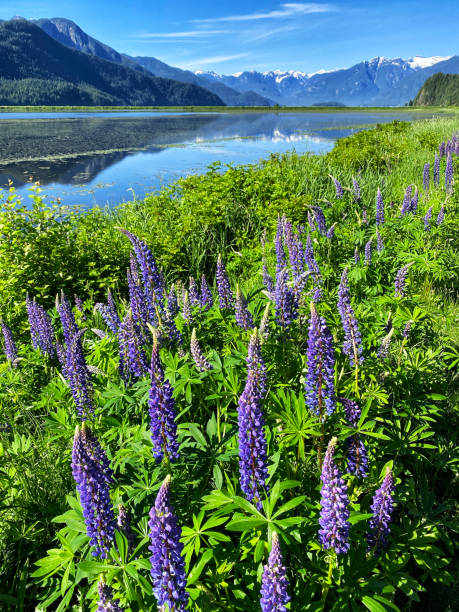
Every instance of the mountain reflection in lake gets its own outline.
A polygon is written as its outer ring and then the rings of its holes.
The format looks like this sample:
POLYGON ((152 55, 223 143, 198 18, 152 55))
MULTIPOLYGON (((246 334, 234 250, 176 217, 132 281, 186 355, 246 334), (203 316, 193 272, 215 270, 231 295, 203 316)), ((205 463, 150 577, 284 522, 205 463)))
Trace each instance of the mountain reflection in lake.
POLYGON ((10 179, 21 194, 26 195, 32 182, 38 181, 50 198, 60 198, 64 204, 81 204, 85 206, 114 204, 144 195, 181 176, 202 172, 212 163, 253 163, 274 153, 290 151, 322 153, 330 150, 335 139, 353 132, 358 126, 386 122, 396 119, 411 120, 416 114, 396 112, 340 112, 314 112, 282 113, 271 112, 225 113, 110 112, 84 113, 0 113, 0 187, 5 187, 10 179))

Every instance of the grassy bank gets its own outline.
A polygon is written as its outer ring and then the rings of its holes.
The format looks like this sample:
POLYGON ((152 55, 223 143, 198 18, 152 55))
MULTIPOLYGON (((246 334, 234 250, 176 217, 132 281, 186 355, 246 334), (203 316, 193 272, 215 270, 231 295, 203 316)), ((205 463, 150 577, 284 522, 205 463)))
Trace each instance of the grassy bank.
POLYGON ((457 526, 458 322, 458 157, 443 155, 434 174, 435 154, 457 129, 457 122, 446 118, 410 124, 395 122, 342 139, 328 155, 276 155, 256 165, 230 167, 223 174, 215 164, 206 174, 185 178, 158 193, 111 210, 76 211, 48 204, 39 188, 32 190, 33 208, 23 207, 13 189, 3 195, 0 212, 0 313, 15 342, 3 324, 5 356, 0 356, 0 600, 7 609, 93 612, 98 604, 97 587, 101 574, 124 611, 157 611, 158 579, 151 576, 149 515, 163 480, 171 473, 170 497, 182 536, 184 567, 174 558, 177 574, 185 573, 191 611, 254 612, 260 609, 261 577, 277 532, 282 551, 291 611, 431 612, 456 610, 459 602, 454 547, 457 526), (235 308, 215 276, 218 254, 225 263, 235 308), (214 305, 198 296, 190 276, 199 282, 205 273, 214 305), (340 519, 338 543, 324 509, 329 500, 340 519), (44 313, 26 316, 26 293, 47 309, 49 320, 44 313), (89 539, 88 519, 96 505, 103 516, 93 528, 100 539, 89 539), (116 316, 107 316, 107 288, 113 289, 116 316), (98 485, 97 491, 78 469, 82 464, 98 485), (108 556, 94 555, 98 541, 108 556), (430 164, 428 186, 425 179, 425 163, 430 164), (145 242, 119 231, 121 226, 145 242), (121 518, 125 507, 131 527, 121 518), (352 309, 345 307, 347 288, 352 309), (246 357, 251 337, 252 359, 246 357))

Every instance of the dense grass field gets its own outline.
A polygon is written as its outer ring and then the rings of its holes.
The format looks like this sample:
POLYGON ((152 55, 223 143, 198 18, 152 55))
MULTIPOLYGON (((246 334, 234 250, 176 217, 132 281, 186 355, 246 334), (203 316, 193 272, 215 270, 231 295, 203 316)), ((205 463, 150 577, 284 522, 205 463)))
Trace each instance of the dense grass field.
POLYGON ((80 211, 49 201, 37 185, 26 207, 12 189, 2 192, 0 214, 0 314, 2 322, 0 372, 0 600, 5 610, 261 611, 452 611, 458 609, 457 520, 459 312, 458 303, 458 121, 440 118, 412 123, 392 122, 338 141, 331 154, 273 156, 257 165, 222 168, 217 163, 204 175, 185 178, 158 193, 111 210, 80 211))

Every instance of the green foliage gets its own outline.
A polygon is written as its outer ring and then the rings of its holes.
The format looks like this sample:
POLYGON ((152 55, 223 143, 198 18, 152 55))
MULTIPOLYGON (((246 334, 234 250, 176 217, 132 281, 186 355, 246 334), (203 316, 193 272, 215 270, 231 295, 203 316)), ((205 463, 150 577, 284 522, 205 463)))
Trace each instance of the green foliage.
POLYGON ((413 106, 459 106, 459 75, 455 74, 446 74, 438 72, 427 79, 417 94, 413 101, 413 106))

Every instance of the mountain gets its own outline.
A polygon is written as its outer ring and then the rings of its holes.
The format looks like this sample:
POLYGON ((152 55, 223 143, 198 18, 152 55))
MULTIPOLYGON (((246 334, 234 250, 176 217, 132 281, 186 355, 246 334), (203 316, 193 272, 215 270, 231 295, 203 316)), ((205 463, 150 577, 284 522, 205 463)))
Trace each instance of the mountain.
POLYGON ((438 72, 427 79, 417 94, 413 101, 413 106, 459 106, 459 74, 445 74, 438 72))
POLYGON ((459 72, 459 56, 445 57, 438 56, 427 58, 418 56, 407 60, 378 57, 368 61, 361 62, 351 67, 329 71, 321 71, 310 74, 298 71, 271 71, 265 72, 247 71, 229 75, 221 75, 211 72, 196 71, 198 75, 211 83, 215 82, 222 83, 240 91, 252 90, 275 101, 279 104, 295 106, 312 105, 330 100, 348 105, 376 106, 381 105, 403 105, 413 98, 421 85, 432 74, 439 70, 455 73, 459 72))
POLYGON ((237 91, 222 83, 211 83, 199 77, 192 72, 173 67, 153 57, 132 57, 128 55, 119 53, 114 49, 90 36, 86 33, 73 21, 63 18, 31 20, 58 42, 68 47, 115 63, 120 64, 147 74, 162 78, 171 79, 205 88, 219 97, 226 105, 235 106, 272 106, 274 102, 252 91, 237 91))
POLYGON ((58 104, 67 105, 159 105, 164 106, 201 105, 224 105, 219 97, 207 90, 196 85, 151 76, 125 66, 62 45, 35 24, 20 18, 0 23, 0 104, 5 105, 21 104, 48 105, 58 104))

